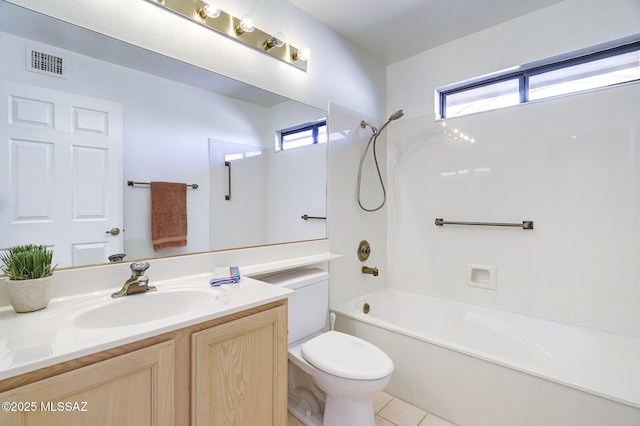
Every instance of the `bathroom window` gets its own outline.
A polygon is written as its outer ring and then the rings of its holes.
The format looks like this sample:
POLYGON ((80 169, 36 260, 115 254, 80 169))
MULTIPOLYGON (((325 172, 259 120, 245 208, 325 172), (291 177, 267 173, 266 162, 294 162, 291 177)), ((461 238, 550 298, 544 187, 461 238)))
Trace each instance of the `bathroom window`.
POLYGON ((447 106, 446 110, 448 117, 463 115, 515 105, 520 103, 519 79, 512 78, 488 84, 483 85, 465 90, 452 93, 446 98, 447 106))
POLYGON ((327 130, 326 119, 317 122, 304 124, 279 131, 276 140, 276 150, 283 150, 308 145, 327 143, 327 130))
POLYGON ((439 101, 439 118, 447 118, 500 108, 542 99, 635 81, 640 81, 640 41, 636 40, 593 52, 567 55, 560 59, 555 58, 528 66, 518 67, 517 71, 506 72, 455 84, 437 90, 439 101))

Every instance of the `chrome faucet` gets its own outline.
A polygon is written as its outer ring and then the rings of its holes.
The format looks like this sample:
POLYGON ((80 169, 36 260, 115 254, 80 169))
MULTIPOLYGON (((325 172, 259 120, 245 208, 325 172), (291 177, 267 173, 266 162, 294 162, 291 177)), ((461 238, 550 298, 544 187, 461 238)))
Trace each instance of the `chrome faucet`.
POLYGON ((362 273, 365 274, 370 274, 374 276, 375 277, 377 277, 379 273, 378 270, 378 268, 376 267, 370 268, 372 267, 363 266, 362 269, 362 273))
POLYGON ((154 286, 148 286, 149 278, 144 273, 150 266, 148 262, 135 262, 130 265, 132 273, 131 277, 126 281, 121 290, 111 295, 112 298, 116 298, 128 295, 150 291, 155 291, 158 289, 154 286))

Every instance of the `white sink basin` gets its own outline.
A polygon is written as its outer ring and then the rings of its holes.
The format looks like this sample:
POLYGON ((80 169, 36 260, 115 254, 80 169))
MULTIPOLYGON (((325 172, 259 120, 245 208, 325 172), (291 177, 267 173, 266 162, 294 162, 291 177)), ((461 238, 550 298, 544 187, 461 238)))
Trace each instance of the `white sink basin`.
POLYGON ((112 327, 131 326, 172 317, 210 307, 215 303, 219 295, 218 291, 208 288, 191 288, 187 289, 165 289, 115 298, 105 295, 87 301, 77 302, 72 305, 52 310, 44 321, 63 322, 78 328, 91 329, 112 327))

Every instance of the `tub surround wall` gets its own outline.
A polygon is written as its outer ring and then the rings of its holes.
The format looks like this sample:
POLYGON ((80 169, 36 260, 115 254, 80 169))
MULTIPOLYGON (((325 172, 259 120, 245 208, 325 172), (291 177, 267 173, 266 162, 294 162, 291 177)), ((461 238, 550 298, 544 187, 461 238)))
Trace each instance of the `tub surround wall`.
POLYGON ((413 118, 397 124, 390 150, 392 200, 389 230, 390 248, 390 281, 394 287, 497 308, 552 320, 633 336, 640 336, 640 302, 637 279, 640 275, 640 230, 635 223, 640 211, 640 117, 638 110, 640 84, 634 84, 438 122, 428 117, 413 118), (467 286, 468 264, 496 266, 497 290, 467 286), (535 221, 535 229, 434 225, 434 218, 494 222, 535 221), (475 143, 453 139, 454 129, 472 136, 475 143))
POLYGON ((392 287, 632 336, 640 336, 640 302, 638 282, 640 275, 640 230, 634 222, 640 213, 640 115, 638 108, 640 85, 636 83, 457 118, 434 122, 432 97, 415 89, 422 86, 427 91, 444 84, 633 34, 640 26, 640 4, 633 1, 618 1, 614 9, 605 1, 590 0, 585 2, 567 1, 426 52, 389 67, 389 97, 392 108, 402 104, 410 115, 389 127, 388 165, 390 194, 388 229, 389 246, 388 277, 392 287), (467 287, 468 264, 496 266, 497 290, 467 287), (535 221, 535 229, 453 226, 435 227, 434 219, 503 222, 535 221), (474 138, 474 142, 453 139, 456 130, 474 138), (483 60, 474 60, 475 52, 482 52, 483 60), (531 29, 545 30, 533 38, 531 29), (595 24, 603 20, 616 25, 595 24))

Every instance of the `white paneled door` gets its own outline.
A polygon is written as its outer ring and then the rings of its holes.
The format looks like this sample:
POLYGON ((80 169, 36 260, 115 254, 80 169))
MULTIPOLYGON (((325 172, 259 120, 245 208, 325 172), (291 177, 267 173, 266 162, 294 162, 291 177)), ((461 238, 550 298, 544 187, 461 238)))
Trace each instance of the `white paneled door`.
POLYGON ((122 169, 122 106, 117 103, 0 80, 0 250, 14 245, 29 243, 44 244, 54 249, 54 259, 61 267, 107 262, 109 255, 123 251, 122 169), (115 228, 121 231, 108 232, 115 228))

